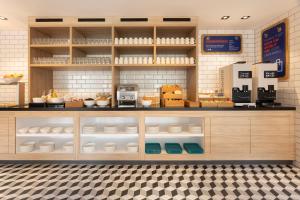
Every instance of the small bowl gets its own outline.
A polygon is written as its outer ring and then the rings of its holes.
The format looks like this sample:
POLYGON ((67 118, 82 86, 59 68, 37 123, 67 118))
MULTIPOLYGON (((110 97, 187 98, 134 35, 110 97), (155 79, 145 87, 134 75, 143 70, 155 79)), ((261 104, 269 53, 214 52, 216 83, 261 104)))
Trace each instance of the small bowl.
POLYGON ((44 103, 47 101, 43 98, 39 97, 34 97, 36 98, 32 98, 32 102, 35 103, 44 103))
POLYGON ((50 152, 54 151, 55 145, 55 143, 53 142, 44 142, 40 144, 39 147, 40 152, 50 152))
POLYGON ((82 148, 83 152, 86 153, 90 153, 95 152, 96 148, 96 144, 94 143, 89 142, 89 143, 84 144, 82 148))
POLYGON ((152 100, 142 100, 142 105, 145 107, 150 107, 152 103, 152 100))
POLYGON ((171 133, 178 133, 182 132, 182 127, 180 126, 174 125, 172 125, 168 127, 168 132, 171 133))
POLYGON ((64 129, 64 133, 73 133, 74 131, 73 127, 65 127, 64 129))
POLYGON ((63 131, 63 127, 54 127, 56 128, 52 128, 52 133, 61 133, 63 131))
POLYGON ((29 128, 28 127, 25 127, 18 129, 18 133, 22 134, 26 134, 28 132, 29 128))
POLYGON ((64 98, 49 98, 48 97, 47 102, 51 104, 51 103, 54 104, 64 103, 64 98))
POLYGON ((114 152, 116 148, 116 144, 114 143, 105 143, 104 146, 104 150, 107 152, 114 152))
POLYGON ((29 144, 23 143, 25 144, 21 144, 19 147, 19 152, 24 153, 28 152, 32 152, 34 149, 34 145, 33 144, 29 144))
POLYGON ((51 131, 51 127, 42 127, 40 130, 40 132, 46 134, 50 132, 51 131))
POLYGON ((91 107, 95 105, 96 101, 94 100, 84 100, 84 105, 87 107, 91 107))
POLYGON ((109 100, 97 100, 96 104, 101 107, 104 107, 109 105, 109 100))
POLYGON ((135 153, 138 152, 138 144, 136 143, 128 143, 127 146, 127 151, 131 153, 135 153))
POLYGON ((40 128, 41 127, 31 127, 28 131, 29 133, 34 134, 39 132, 40 128))

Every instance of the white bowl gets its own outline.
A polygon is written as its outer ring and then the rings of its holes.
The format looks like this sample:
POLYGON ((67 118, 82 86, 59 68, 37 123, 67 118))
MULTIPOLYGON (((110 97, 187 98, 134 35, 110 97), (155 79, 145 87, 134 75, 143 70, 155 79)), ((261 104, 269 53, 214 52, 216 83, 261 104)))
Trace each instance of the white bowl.
POLYGON ((64 98, 48 98, 47 101, 49 103, 57 104, 60 103, 64 103, 64 98))
POLYGON ((126 129, 126 133, 137 133, 138 129, 137 126, 127 126, 126 129))
POLYGON ((32 144, 21 144, 19 147, 19 152, 24 153, 28 152, 32 152, 34 149, 34 145, 32 144))
POLYGON ((54 151, 55 145, 55 143, 53 142, 44 142, 40 144, 39 147, 40 152, 50 152, 54 151))
POLYGON ((153 125, 149 125, 151 126, 147 126, 146 129, 146 133, 159 133, 159 126, 153 125))
POLYGON ((23 77, 18 77, 16 78, 3 78, 4 82, 8 84, 15 83, 19 82, 23 77))
POLYGON ((127 146, 127 151, 132 153, 137 152, 138 152, 138 144, 136 143, 128 143, 127 146))
POLYGON ((188 128, 189 132, 194 133, 201 133, 202 131, 202 127, 200 126, 189 126, 188 128))
POLYGON ((34 97, 36 98, 32 98, 33 103, 44 103, 47 101, 43 98, 39 97, 34 97))
POLYGON ((83 129, 83 134, 92 134, 96 133, 96 129, 97 130, 96 126, 84 126, 83 129))
POLYGON ((116 133, 118 130, 119 129, 115 126, 105 126, 104 129, 104 133, 116 133))
POLYGON ((182 127, 180 126, 174 125, 172 125, 168 127, 168 132, 171 133, 178 133, 182 132, 182 127))
POLYGON ((63 145, 63 150, 68 153, 73 153, 74 147, 73 143, 72 142, 68 142, 63 145))
POLYGON ((107 152, 114 152, 116 148, 116 144, 114 143, 105 143, 104 146, 104 150, 107 152))
POLYGON ((97 100, 96 104, 101 107, 105 107, 105 106, 109 105, 109 100, 97 100))
POLYGON ((94 106, 96 102, 95 100, 85 100, 84 103, 85 106, 90 107, 94 106))
POLYGON ((73 133, 74 131, 73 127, 65 127, 64 129, 64 133, 73 133))
POLYGON ((50 132, 51 131, 51 127, 44 127, 40 129, 40 132, 45 134, 50 132))
POLYGON ((29 127, 24 127, 19 129, 18 128, 18 133, 23 134, 27 133, 29 129, 29 127))
POLYGON ((89 142, 89 143, 84 144, 82 148, 83 152, 86 153, 90 153, 95 152, 96 148, 96 144, 94 143, 89 142))
POLYGON ((61 133, 63 131, 63 127, 54 127, 56 128, 52 128, 52 133, 61 133))
POLYGON ((41 127, 31 127, 28 131, 29 133, 34 134, 39 132, 40 128, 41 127))
POLYGON ((152 103, 152 100, 142 100, 142 105, 145 107, 150 107, 152 103))

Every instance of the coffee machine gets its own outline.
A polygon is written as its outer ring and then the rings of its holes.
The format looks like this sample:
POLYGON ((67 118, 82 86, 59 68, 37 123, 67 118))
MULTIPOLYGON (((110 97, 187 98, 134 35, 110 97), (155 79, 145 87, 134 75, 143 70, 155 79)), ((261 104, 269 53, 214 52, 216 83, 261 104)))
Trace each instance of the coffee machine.
POLYGON ((118 107, 137 107, 138 103, 138 86, 133 84, 121 84, 123 85, 119 85, 117 89, 117 99, 118 107))
POLYGON ((278 84, 277 71, 278 67, 277 63, 257 63, 252 66, 253 80, 253 86, 254 90, 253 94, 252 101, 259 105, 275 105, 276 95, 278 88, 278 84))
POLYGON ((224 94, 224 96, 228 97, 234 102, 235 106, 255 106, 255 104, 251 103, 252 81, 252 76, 251 65, 246 63, 247 62, 239 62, 220 68, 219 73, 220 83, 220 87, 221 91, 220 92, 224 94))

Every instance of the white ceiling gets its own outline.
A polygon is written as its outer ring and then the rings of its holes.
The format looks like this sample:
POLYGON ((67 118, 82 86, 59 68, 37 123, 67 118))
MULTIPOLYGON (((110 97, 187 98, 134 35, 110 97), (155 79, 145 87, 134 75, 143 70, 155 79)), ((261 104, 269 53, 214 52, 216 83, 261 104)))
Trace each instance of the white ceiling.
POLYGON ((27 29, 27 16, 80 16, 84 17, 109 16, 143 17, 146 16, 199 16, 199 26, 209 28, 219 27, 230 28, 249 28, 280 15, 300 4, 300 0, 0 0, 0 16, 8 17, 9 21, 0 21, 0 29, 27 29), (219 19, 225 15, 230 15, 231 19, 224 21, 219 19), (240 17, 244 15, 249 15, 252 17, 248 20, 241 20, 240 17))

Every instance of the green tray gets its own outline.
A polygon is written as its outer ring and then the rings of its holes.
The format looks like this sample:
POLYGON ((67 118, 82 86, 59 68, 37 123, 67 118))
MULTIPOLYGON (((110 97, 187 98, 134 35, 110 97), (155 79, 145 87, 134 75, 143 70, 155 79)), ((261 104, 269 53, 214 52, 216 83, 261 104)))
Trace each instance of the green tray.
POLYGON ((180 145, 181 144, 175 143, 166 143, 165 146, 166 152, 169 154, 182 154, 182 149, 180 145))
POLYGON ((203 154, 204 152, 204 151, 200 146, 198 143, 184 143, 183 146, 186 151, 190 154, 203 154))
POLYGON ((161 152, 161 147, 159 143, 146 143, 145 146, 145 153, 148 154, 160 154, 161 152))

